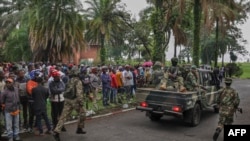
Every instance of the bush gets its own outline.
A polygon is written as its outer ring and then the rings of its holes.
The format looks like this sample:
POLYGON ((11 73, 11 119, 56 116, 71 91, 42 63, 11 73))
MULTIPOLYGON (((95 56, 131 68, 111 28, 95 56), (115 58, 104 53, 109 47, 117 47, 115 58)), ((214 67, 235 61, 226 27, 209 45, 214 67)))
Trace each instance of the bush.
POLYGON ((228 75, 232 77, 233 76, 239 77, 243 74, 243 70, 240 66, 240 64, 238 65, 235 63, 228 63, 226 66, 228 72, 226 73, 230 74, 228 75))

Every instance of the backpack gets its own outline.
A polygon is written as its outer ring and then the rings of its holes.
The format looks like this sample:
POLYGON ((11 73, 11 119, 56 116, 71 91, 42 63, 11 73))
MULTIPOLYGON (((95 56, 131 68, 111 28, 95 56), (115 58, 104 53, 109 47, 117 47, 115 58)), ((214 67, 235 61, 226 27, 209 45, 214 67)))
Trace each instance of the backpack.
POLYGON ((32 89, 38 85, 38 83, 32 80, 29 80, 26 84, 26 90, 28 95, 31 96, 32 92, 32 89))
POLYGON ((88 75, 84 75, 82 78, 82 84, 85 85, 89 85, 90 83, 90 76, 88 75))
POLYGON ((76 87, 77 81, 75 81, 71 79, 66 85, 65 92, 64 93, 64 97, 68 99, 72 100, 76 98, 76 87))

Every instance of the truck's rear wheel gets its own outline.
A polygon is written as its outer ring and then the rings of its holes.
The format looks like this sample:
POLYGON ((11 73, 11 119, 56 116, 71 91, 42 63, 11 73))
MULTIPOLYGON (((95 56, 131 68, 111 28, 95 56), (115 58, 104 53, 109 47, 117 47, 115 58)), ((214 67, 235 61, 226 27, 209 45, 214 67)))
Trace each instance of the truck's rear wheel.
POLYGON ((201 108, 199 104, 197 102, 192 110, 190 111, 192 111, 191 115, 192 113, 191 122, 191 126, 193 126, 193 127, 198 125, 200 123, 201 113, 201 108))
POLYGON ((188 124, 188 125, 193 127, 198 125, 200 122, 201 112, 201 108, 199 104, 197 102, 194 107, 194 108, 184 112, 184 122, 188 124))
POLYGON ((162 115, 153 113, 148 113, 148 115, 151 121, 159 121, 161 119, 162 115))

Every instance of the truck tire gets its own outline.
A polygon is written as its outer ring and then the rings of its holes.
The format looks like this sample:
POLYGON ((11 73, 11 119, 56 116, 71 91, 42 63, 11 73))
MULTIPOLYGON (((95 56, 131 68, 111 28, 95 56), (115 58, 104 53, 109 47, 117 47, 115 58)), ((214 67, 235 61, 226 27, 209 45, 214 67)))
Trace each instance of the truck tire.
POLYGON ((159 121, 161 119, 162 115, 158 114, 150 113, 148 113, 148 115, 151 121, 159 121))
POLYGON ((192 111, 191 115, 192 113, 191 120, 191 126, 193 127, 197 126, 200 122, 201 116, 201 109, 200 104, 196 103, 193 109, 190 111, 192 111))
POLYGON ((201 114, 201 109, 200 104, 196 103, 194 107, 194 108, 184 112, 184 122, 189 126, 193 127, 197 126, 200 122, 201 114))

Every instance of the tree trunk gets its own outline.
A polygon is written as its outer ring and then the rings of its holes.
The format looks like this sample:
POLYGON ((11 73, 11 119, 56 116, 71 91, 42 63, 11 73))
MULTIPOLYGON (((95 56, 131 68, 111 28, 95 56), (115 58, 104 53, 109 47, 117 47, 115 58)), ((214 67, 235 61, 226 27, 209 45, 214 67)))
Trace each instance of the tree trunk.
POLYGON ((175 40, 174 47, 174 57, 177 57, 177 44, 175 40))
POLYGON ((224 54, 222 54, 222 67, 224 67, 224 54))
POLYGON ((194 0, 194 14, 193 12, 194 16, 194 29, 193 31, 194 35, 193 54, 193 64, 197 66, 199 66, 200 50, 200 27, 201 19, 200 21, 201 7, 200 0, 194 0))
POLYGON ((106 50, 104 45, 105 39, 104 41, 105 37, 105 34, 101 34, 101 46, 100 55, 101 63, 103 66, 106 62, 106 50))
POLYGON ((219 20, 217 16, 216 21, 216 33, 215 46, 214 61, 214 67, 217 67, 218 66, 217 62, 218 64, 218 49, 219 51, 218 43, 219 29, 219 22, 218 24, 219 20))

